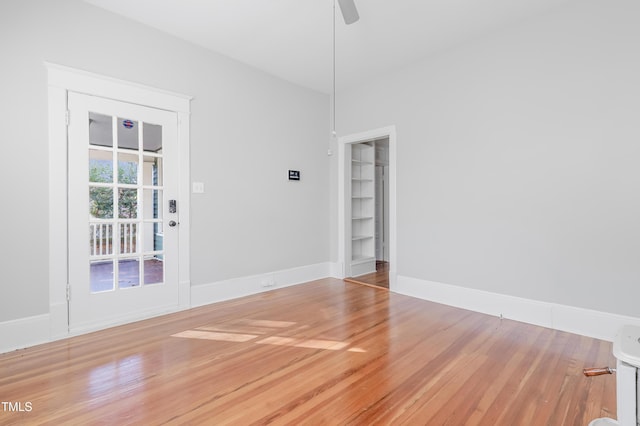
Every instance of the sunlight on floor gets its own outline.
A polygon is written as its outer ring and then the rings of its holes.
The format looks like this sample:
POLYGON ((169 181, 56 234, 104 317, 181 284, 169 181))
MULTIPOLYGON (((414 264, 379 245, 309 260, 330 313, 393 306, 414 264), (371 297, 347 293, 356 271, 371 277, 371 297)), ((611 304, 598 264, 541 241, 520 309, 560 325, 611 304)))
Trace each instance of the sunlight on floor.
POLYGON ((178 337, 200 339, 213 340, 235 342, 245 342, 253 339, 259 336, 254 335, 241 334, 231 333, 223 333, 210 331, 192 330, 188 330, 183 332, 175 334, 171 337, 178 337))
POLYGON ((267 344, 283 346, 289 346, 315 349, 338 350, 345 348, 349 344, 343 342, 327 340, 301 340, 290 338, 284 338, 275 336, 266 338, 255 343, 258 344, 267 344))
MULTIPOLYGON (((275 335, 264 337, 264 335, 282 332, 287 328, 297 325, 297 322, 243 319, 231 323, 208 325, 174 334, 173 337, 208 340, 243 343, 262 337, 262 339, 254 342, 255 344, 293 347, 336 351, 345 349, 349 346, 349 342, 319 339, 300 339, 292 337, 286 337, 275 335)), ((349 352, 364 353, 367 351, 361 348, 353 347, 346 350, 349 352)))

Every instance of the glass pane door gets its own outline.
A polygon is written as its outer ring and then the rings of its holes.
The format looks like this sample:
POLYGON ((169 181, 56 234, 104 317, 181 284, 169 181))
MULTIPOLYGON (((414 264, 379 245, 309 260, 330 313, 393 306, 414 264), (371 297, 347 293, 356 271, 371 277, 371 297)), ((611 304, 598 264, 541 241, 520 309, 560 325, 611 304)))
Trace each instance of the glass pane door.
POLYGON ((159 125, 140 121, 125 117, 111 116, 89 111, 88 178, 89 196, 89 234, 90 292, 95 293, 149 285, 156 285, 164 282, 162 211, 163 193, 162 181, 163 169, 162 131, 159 125))
POLYGON ((175 113, 91 96, 69 93, 70 120, 69 133, 69 273, 70 288, 69 315, 71 329, 99 328, 101 324, 109 325, 170 310, 178 304, 178 261, 179 211, 168 208, 169 200, 178 200, 177 147, 177 117, 175 113))

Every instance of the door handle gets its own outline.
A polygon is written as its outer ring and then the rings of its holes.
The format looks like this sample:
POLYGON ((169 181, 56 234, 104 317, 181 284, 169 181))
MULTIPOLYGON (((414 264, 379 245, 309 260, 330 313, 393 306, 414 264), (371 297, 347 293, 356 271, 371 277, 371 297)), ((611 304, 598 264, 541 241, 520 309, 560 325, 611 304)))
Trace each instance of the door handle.
POLYGON ((177 224, 178 223, 172 220, 167 224, 171 227, 175 227, 177 224))

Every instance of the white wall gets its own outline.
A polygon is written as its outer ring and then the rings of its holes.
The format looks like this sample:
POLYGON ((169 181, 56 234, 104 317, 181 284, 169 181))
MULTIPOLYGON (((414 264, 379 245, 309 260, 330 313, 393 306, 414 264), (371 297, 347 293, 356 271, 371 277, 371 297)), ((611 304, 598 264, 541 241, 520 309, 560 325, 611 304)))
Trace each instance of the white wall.
POLYGON ((326 146, 329 125, 326 96, 295 86, 234 61, 76 0, 12 0, 0 2, 0 52, 2 56, 0 71, 0 121, 2 125, 0 178, 3 199, 0 220, 4 225, 0 247, 0 322, 48 313, 47 222, 48 203, 47 82, 44 60, 193 96, 191 126, 191 179, 205 183, 206 194, 192 194, 191 279, 194 286, 271 271, 316 264, 329 261, 329 194, 326 146), (286 181, 289 167, 301 170, 303 179, 295 184, 286 181))
POLYGON ((632 0, 586 0, 571 3, 554 12, 505 29, 447 51, 380 80, 367 83, 337 96, 338 134, 346 135, 393 124, 397 126, 397 160, 398 275, 402 276, 541 301, 640 317, 640 102, 640 2, 632 0))

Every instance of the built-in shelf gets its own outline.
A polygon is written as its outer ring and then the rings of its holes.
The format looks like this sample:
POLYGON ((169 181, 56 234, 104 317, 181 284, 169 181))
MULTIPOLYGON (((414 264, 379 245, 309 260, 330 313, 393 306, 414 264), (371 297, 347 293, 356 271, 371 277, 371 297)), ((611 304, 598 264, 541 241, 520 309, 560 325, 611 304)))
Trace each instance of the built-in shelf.
POLYGON ((351 144, 351 195, 351 212, 352 216, 351 227, 351 276, 356 276, 368 273, 375 272, 375 230, 374 226, 375 208, 375 183, 374 179, 375 155, 373 142, 351 144))
POLYGON ((372 165, 375 163, 372 161, 364 161, 360 160, 352 159, 352 163, 354 164, 363 165, 372 165))
POLYGON ((375 264, 375 259, 374 257, 366 256, 354 256, 356 257, 352 257, 352 265, 355 264, 361 264, 371 262, 373 261, 375 264))

